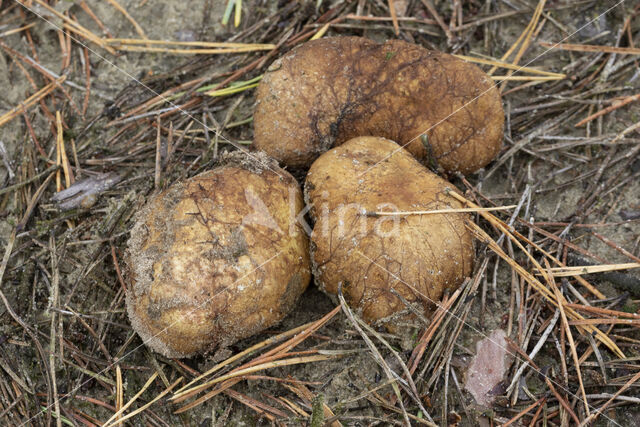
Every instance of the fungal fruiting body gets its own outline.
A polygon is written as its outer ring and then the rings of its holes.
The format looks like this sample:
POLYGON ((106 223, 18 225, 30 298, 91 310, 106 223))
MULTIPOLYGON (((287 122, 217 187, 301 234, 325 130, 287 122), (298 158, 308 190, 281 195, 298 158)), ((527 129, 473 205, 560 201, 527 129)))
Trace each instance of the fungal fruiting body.
POLYGON ((446 290, 458 287, 471 272, 474 258, 472 236, 465 226, 465 213, 381 216, 376 212, 404 212, 460 208, 461 204, 447 193, 453 186, 424 167, 408 152, 389 140, 373 137, 358 137, 330 150, 319 157, 310 168, 305 184, 305 197, 313 207, 310 213, 315 222, 311 239, 312 268, 317 285, 328 294, 335 295, 340 285, 348 303, 358 310, 364 319, 371 323, 391 324, 410 313, 407 303, 427 315, 446 290))
POLYGON ((132 284, 127 292, 127 308, 132 325, 148 346, 167 357, 185 357, 230 344, 274 325, 286 316, 309 283, 310 277, 308 238, 294 217, 303 207, 302 192, 293 177, 264 156, 258 161, 235 152, 224 165, 177 184, 153 197, 138 215, 129 240, 126 256, 129 276, 132 284))
POLYGON ((502 144, 504 116, 499 92, 488 75, 474 65, 450 55, 398 40, 392 40, 382 44, 361 37, 335 37, 314 40, 301 45, 273 63, 258 86, 256 108, 254 116, 255 147, 292 168, 308 168, 317 157, 330 148, 358 136, 379 136, 395 141, 424 163, 435 165, 447 172, 471 173, 489 163, 498 153, 502 144))

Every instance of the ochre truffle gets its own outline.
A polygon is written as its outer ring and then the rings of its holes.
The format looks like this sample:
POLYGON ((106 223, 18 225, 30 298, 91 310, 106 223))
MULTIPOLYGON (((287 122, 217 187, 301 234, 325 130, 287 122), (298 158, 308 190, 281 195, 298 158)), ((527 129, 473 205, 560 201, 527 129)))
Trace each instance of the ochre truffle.
POLYGON ((129 316, 134 328, 148 346, 167 357, 185 357, 224 346, 268 328, 283 319, 290 311, 310 281, 308 237, 294 218, 303 206, 302 192, 293 177, 264 156, 258 161, 236 153, 224 165, 177 184, 153 197, 138 215, 129 240, 126 256, 130 285, 126 299, 129 316))
POLYGON ((474 256, 472 236, 465 226, 465 213, 380 216, 371 213, 419 211, 461 208, 460 203, 446 193, 453 186, 418 163, 412 155, 393 142, 382 138, 360 137, 351 140, 323 154, 314 162, 306 178, 305 197, 313 207, 310 213, 315 222, 311 247, 313 272, 317 285, 328 294, 335 295, 341 283, 347 301, 370 323, 383 323, 389 326, 411 312, 394 292, 427 316, 446 289, 456 289, 472 271, 474 256))
POLYGON ((382 44, 361 37, 335 37, 314 40, 301 45, 273 63, 258 86, 254 119, 255 147, 291 168, 308 168, 317 157, 330 148, 358 136, 377 136, 392 139, 426 164, 440 167, 447 172, 471 173, 489 163, 498 153, 502 144, 504 116, 499 92, 490 78, 476 66, 450 55, 398 40, 392 40, 382 44))

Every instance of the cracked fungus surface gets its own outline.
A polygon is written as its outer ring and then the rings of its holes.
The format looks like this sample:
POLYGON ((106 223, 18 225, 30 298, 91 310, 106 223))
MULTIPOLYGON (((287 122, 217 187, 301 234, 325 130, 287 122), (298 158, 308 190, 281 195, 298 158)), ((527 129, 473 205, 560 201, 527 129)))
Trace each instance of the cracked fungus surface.
POLYGON ((250 167, 240 162, 231 163, 175 185, 154 197, 139 214, 128 243, 127 264, 132 285, 127 295, 127 307, 132 326, 150 348, 169 357, 184 357, 230 344, 273 325, 287 315, 308 284, 310 277, 308 240, 303 229, 296 224, 292 213, 301 210, 303 205, 302 194, 295 180, 286 171, 250 167))
POLYGON ((427 50, 420 46, 393 39, 383 44, 359 37, 335 37, 315 40, 302 45, 272 64, 258 87, 256 110, 254 116, 255 146, 290 167, 309 167, 318 156, 330 148, 358 136, 378 136, 390 139, 406 147, 416 158, 438 165, 448 172, 470 173, 486 165, 498 154, 502 144, 504 114, 499 93, 490 78, 476 66, 444 53, 427 50), (427 139, 418 137, 426 131, 427 139))
POLYGON ((452 185, 420 165, 409 153, 391 141, 382 138, 360 137, 352 140, 323 154, 311 167, 305 185, 305 196, 314 206, 311 215, 315 222, 312 236, 311 253, 314 276, 319 287, 329 294, 336 294, 341 282, 346 299, 370 323, 382 322, 393 328, 393 323, 409 314, 406 305, 396 294, 425 314, 431 312, 434 302, 440 300, 445 290, 457 288, 472 271, 474 254, 472 238, 464 224, 465 214, 456 213, 383 217, 364 216, 361 212, 430 210, 462 207, 459 202, 444 192, 452 185))

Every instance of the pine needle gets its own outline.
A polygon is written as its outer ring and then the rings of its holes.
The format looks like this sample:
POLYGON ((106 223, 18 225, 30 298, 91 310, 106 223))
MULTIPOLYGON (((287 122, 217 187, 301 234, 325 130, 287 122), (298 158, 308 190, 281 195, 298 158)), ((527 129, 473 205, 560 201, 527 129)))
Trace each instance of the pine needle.
POLYGON ((496 67, 520 71, 521 72, 525 72, 533 74, 537 74, 545 76, 555 77, 558 79, 562 79, 566 78, 566 74, 550 72, 549 71, 539 70, 535 68, 515 65, 510 63, 494 59, 485 59, 463 55, 456 54, 452 56, 454 56, 465 61, 479 64, 488 65, 492 65, 496 67))
POLYGON ((640 48, 607 46, 597 45, 559 43, 539 42, 540 46, 569 51, 587 52, 611 53, 625 55, 640 55, 640 48))
POLYGON ((222 42, 190 41, 151 40, 147 39, 117 38, 106 38, 102 40, 109 45, 155 45, 178 46, 192 47, 211 48, 223 48, 227 49, 232 48, 262 50, 271 50, 277 47, 275 44, 261 43, 244 43, 222 42))
POLYGON ((549 269, 551 273, 555 277, 561 277, 574 276, 604 272, 640 268, 640 263, 633 262, 635 263, 610 264, 587 266, 580 266, 558 267, 549 269))
MULTIPOLYGON (((560 311, 561 318, 569 344, 571 352, 574 362, 577 375, 583 403, 585 408, 585 413, 589 416, 590 414, 588 402, 585 391, 578 357, 576 347, 564 307, 565 301, 552 276, 550 274, 545 276, 546 281, 552 289, 555 295, 558 307, 560 311)), ((550 266, 547 259, 544 259, 547 270, 549 270, 550 266)))
MULTIPOLYGON (((467 221, 467 226, 477 239, 485 243, 497 254, 503 259, 528 283, 546 299, 550 303, 557 306, 557 302, 553 293, 530 273, 514 260, 506 254, 503 250, 485 231, 472 221, 467 221)), ((527 257, 537 270, 544 275, 545 271, 537 261, 514 235, 515 234, 522 238, 519 234, 511 232, 511 228, 490 213, 486 212, 479 212, 479 214, 509 238, 527 257)), ((620 357, 625 357, 623 352, 606 334, 599 329, 591 326, 586 326, 580 330, 581 332, 596 333, 596 337, 620 357)), ((448 194, 459 201, 467 204, 472 207, 479 207, 453 191, 449 191, 448 194)), ((572 309, 566 309, 567 314, 574 320, 581 320, 584 318, 572 309)), ((533 242, 526 240, 525 243, 532 244, 533 242)))
POLYGON ((234 26, 237 27, 239 26, 241 21, 242 7, 242 0, 236 0, 235 3, 235 9, 234 26))
POLYGON ((124 15, 127 20, 134 26, 135 30, 141 38, 145 39, 147 38, 143 29, 123 7, 115 0, 107 0, 114 8, 124 15))
MULTIPOLYGON (((133 398, 112 415, 102 426, 105 427, 114 420, 122 415, 123 412, 136 401, 153 382, 159 374, 155 371, 139 391, 135 394, 133 398)), ((120 422, 123 420, 122 418, 117 421, 120 422)))
POLYGON ((310 39, 311 40, 315 40, 320 38, 324 36, 324 35, 328 30, 330 26, 330 23, 327 23, 318 30, 310 39))
POLYGON ((10 110, 1 116, 0 117, 0 127, 12 120, 14 118, 28 111, 28 109, 32 107, 47 96, 61 84, 67 77, 63 75, 51 82, 10 110))
MULTIPOLYGON (((212 386, 231 379, 240 378, 246 375, 265 370, 279 367, 310 363, 335 359, 341 357, 340 355, 312 355, 314 356, 296 357, 263 363, 243 369, 237 370, 221 376, 206 383, 198 388, 208 388, 212 386)), ((202 403, 210 398, 207 394, 197 400, 175 411, 174 413, 179 414, 202 403)))
POLYGON ((444 209, 420 211, 407 211, 387 212, 383 211, 373 212, 366 212, 365 215, 370 216, 399 216, 422 215, 436 214, 457 213, 470 213, 479 212, 496 211, 514 209, 518 205, 510 205, 508 206, 504 206, 485 208, 458 208, 444 209))
POLYGON ((232 94, 238 93, 254 88, 258 86, 259 82, 263 77, 263 75, 260 75, 252 79, 245 81, 235 82, 224 88, 209 91, 204 94, 214 97, 231 95, 232 94))
POLYGON ((104 43, 101 38, 97 36, 74 20, 59 12, 42 0, 35 0, 38 4, 57 17, 63 20, 64 24, 63 28, 74 32, 82 36, 88 40, 96 44, 110 53, 115 54, 115 51, 104 43))
MULTIPOLYGON (((102 427, 110 427, 118 425, 129 419, 134 417, 140 413, 144 411, 173 390, 182 380, 184 378, 179 378, 175 381, 167 388, 153 399, 141 407, 121 418, 120 419, 109 424, 110 421, 106 422, 102 427)), ((144 388, 134 397, 137 398, 144 390, 144 388)), ((146 383, 145 387, 149 387, 146 383)), ((133 402, 131 400, 128 404, 133 402)))
POLYGON ((228 0, 227 3, 223 16, 222 21, 222 25, 225 26, 228 24, 236 0, 228 0))
MULTIPOLYGON (((544 7, 546 0, 540 0, 531 19, 519 37, 501 58, 502 61, 506 61, 516 49, 520 46, 520 50, 517 55, 513 63, 515 65, 518 61, 528 46, 530 39, 544 7)), ((491 75, 495 72, 498 67, 494 66, 489 70, 488 74, 491 75)))

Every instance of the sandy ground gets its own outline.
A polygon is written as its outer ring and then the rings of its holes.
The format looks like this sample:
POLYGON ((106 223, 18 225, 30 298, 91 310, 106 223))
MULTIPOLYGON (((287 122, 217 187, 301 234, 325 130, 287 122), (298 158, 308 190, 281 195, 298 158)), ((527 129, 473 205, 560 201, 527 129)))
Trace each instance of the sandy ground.
MULTIPOLYGON (((533 196, 529 205, 527 221, 569 221, 581 212, 574 211, 590 188, 592 176, 571 183, 576 178, 598 165, 586 160, 570 171, 555 175, 557 166, 519 152, 485 180, 482 173, 468 178, 488 197, 498 203, 517 203, 523 190, 523 181, 531 183, 533 196)), ((132 15, 151 39, 182 40, 225 40, 236 31, 231 27, 223 27, 219 21, 225 5, 222 1, 193 2, 182 0, 121 0, 120 4, 132 15)), ((92 93, 85 121, 78 119, 69 123, 72 132, 78 131, 128 88, 144 92, 136 83, 138 79, 167 72, 194 59, 153 53, 110 55, 89 44, 92 72, 92 93)), ((342 360, 323 362, 303 367, 273 369, 269 374, 278 377, 293 376, 302 380, 322 383, 315 387, 331 407, 357 395, 369 384, 380 382, 381 370, 364 350, 342 360)), ((69 251, 62 280, 62 296, 75 284, 79 288, 70 305, 97 313, 107 309, 113 296, 104 290, 117 280, 109 258, 93 253, 99 246, 88 245, 69 251), (83 268, 96 262, 101 267, 79 284, 73 283, 83 268)), ((467 362, 482 335, 504 325, 502 316, 509 307, 511 274, 502 262, 497 269, 490 267, 487 280, 496 283, 496 294, 489 293, 486 310, 475 305, 468 319, 471 328, 464 327, 452 364, 462 380, 467 362)), ((623 18, 622 8, 603 16, 590 25, 576 32, 587 20, 595 17, 610 4, 603 1, 590 5, 585 15, 576 14, 570 9, 555 11, 550 15, 557 24, 547 24, 539 36, 539 40, 558 40, 559 35, 571 36, 570 43, 581 43, 609 31, 595 41, 599 44, 612 44, 623 18)), ((39 268, 21 255, 11 259, 7 276, 1 285, 18 312, 25 315, 48 335, 46 307, 49 292, 45 283, 32 284, 28 275, 14 269, 29 264, 27 272, 39 268)), ((638 211, 640 207, 639 159, 625 171, 614 168, 605 170, 602 182, 622 171, 623 177, 636 176, 601 197, 597 207, 580 221, 584 223, 613 223, 621 221, 620 211, 638 211)), ((0 114, 21 101, 34 89, 7 56, 0 54, 0 114)), ((481 37, 470 43, 472 50, 497 58, 517 39, 528 20, 527 15, 501 21, 487 41, 481 37)), ((183 416, 172 415, 170 405, 159 404, 155 412, 168 424, 209 425, 224 414, 233 400, 219 396, 183 416)), ((126 372, 125 392, 129 397, 139 389, 150 373, 158 368, 173 375, 175 363, 155 357, 142 346, 126 361, 132 369, 126 372)), ((304 295, 297 309, 284 321, 279 330, 285 330, 320 317, 333 307, 333 303, 312 286, 304 295)), ((61 64, 59 42, 54 29, 61 21, 53 19, 49 25, 39 23, 31 31, 37 41, 40 64, 55 73, 61 64)), ((0 139, 6 148, 12 170, 18 170, 28 139, 23 120, 14 120, 0 129, 0 139)), ((636 102, 593 123, 591 134, 615 135, 640 118, 640 107, 636 102)), ((573 228, 568 235, 572 241, 608 262, 630 262, 626 257, 589 233, 589 229, 573 228)), ((91 2, 92 9, 114 37, 137 37, 134 27, 106 2, 91 2)), ((640 222, 597 228, 599 233, 638 256, 640 222)), ((527 52, 526 59, 542 69, 559 72, 579 55, 563 51, 544 54, 545 49, 536 45, 527 52)), ((339 317, 321 332, 345 348, 365 348, 345 317, 339 317)), ((4 247, 18 218, 17 199, 12 197, 0 206, 0 247, 4 247)), ((19 370, 30 373, 30 381, 44 391, 37 355, 28 349, 17 346, 19 370)), ((187 365, 202 371, 229 354, 261 340, 264 336, 247 340, 218 353, 185 361, 187 365)), ((115 349, 132 335, 121 305, 112 320, 124 326, 113 328, 107 343, 115 349)), ((284 389, 270 383, 242 383, 237 390, 260 399, 264 392, 282 394, 284 389)), ((235 402, 227 422, 231 425, 253 425, 257 422, 253 412, 235 402)), ((615 283, 595 277, 594 282, 608 297, 630 292, 630 300, 640 300, 640 290, 623 290, 615 283)), ((25 340, 0 305, 0 333, 21 342, 25 340)), ((58 2, 57 10, 71 9, 96 35, 104 32, 73 2, 58 2)), ((482 414, 487 409, 476 406, 468 394, 463 397, 455 395, 449 403, 464 415, 460 402, 464 400, 467 414, 482 414)), ((504 97, 505 105, 512 110, 528 103, 536 89, 504 97)), ((92 381, 80 388, 80 393, 112 402, 113 396, 92 381)), ((103 122, 96 125, 86 137, 90 143, 99 143, 114 133, 114 129, 102 129, 103 122)), ((346 403, 353 414, 380 415, 382 411, 363 402, 346 403)), ((566 137, 585 136, 585 131, 568 124, 552 130, 551 134, 566 137)), ((258 14, 276 10, 277 4, 273 1, 246 2, 258 14)), ((0 39, 20 52, 28 52, 25 40, 17 35, 0 39)), ((108 419, 108 412, 87 403, 79 403, 78 407, 99 419, 108 419)), ((69 339, 81 341, 87 331, 75 323, 69 327, 69 339)), ((18 182, 9 178, 9 170, 0 165, 0 187, 18 182)), ((395 344, 404 351, 410 348, 407 341, 415 331, 408 330, 395 344)), ((127 196, 132 203, 143 203, 144 195, 132 187, 127 196)), ((68 79, 83 88, 82 71, 76 68, 68 79)), ((542 140, 547 133, 542 131, 530 141, 535 147, 556 141, 542 140)), ((35 115, 32 125, 37 129, 47 129, 48 123, 43 117, 35 115)), ((627 94, 638 92, 640 79, 629 78, 627 94)), ((391 31, 366 30, 372 38, 391 37, 391 31)), ((632 422, 633 411, 617 414, 619 423, 632 422)), ((584 156, 597 156, 603 146, 585 147, 584 156)), ((117 201, 106 201, 100 214, 109 214, 117 201)), ((68 87, 76 101, 82 103, 83 91, 68 87)), ((518 128, 507 129, 507 135, 517 140, 518 128)), ((243 106, 250 108, 254 94, 248 94, 243 106)), ((550 156, 562 163, 562 154, 551 150, 550 156)), ((475 425, 475 420, 465 416, 462 425, 475 425)), ((159 387, 144 395, 147 400, 160 391, 159 387)), ((148 174, 145 189, 153 185, 153 175, 148 174)), ((446 49, 444 40, 433 39, 433 43, 446 49)), ((554 114, 543 117, 541 125, 554 119, 554 114)), ((34 237, 39 241, 47 241, 47 233, 34 237)), ((639 281, 640 275, 637 271, 628 273, 639 281)), ((86 239, 94 236, 91 230, 85 230, 86 239)), ((433 397, 434 413, 440 400, 433 397)), ((250 138, 251 130, 249 125, 243 132, 250 138)), ((134 348, 140 344, 139 338, 134 338, 134 348)), ((60 366, 60 375, 70 368, 60 366)), ((78 383, 68 383, 64 387, 75 387, 78 383)), ((1 351, 10 352, 15 346, 1 351)))

